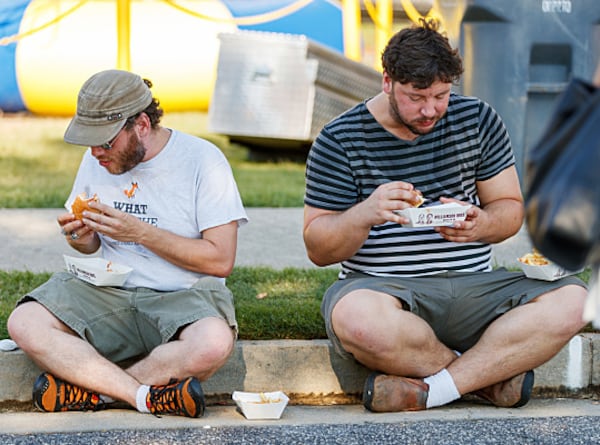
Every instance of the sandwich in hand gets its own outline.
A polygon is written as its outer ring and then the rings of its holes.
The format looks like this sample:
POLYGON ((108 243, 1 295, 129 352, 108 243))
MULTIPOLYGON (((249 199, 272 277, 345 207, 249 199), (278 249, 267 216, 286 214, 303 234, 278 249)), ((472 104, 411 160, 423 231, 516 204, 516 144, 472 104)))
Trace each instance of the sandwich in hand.
POLYGON ((76 219, 82 220, 83 216, 83 211, 89 211, 93 212, 100 213, 100 211, 96 209, 90 208, 89 203, 93 201, 99 202, 99 199, 95 193, 92 197, 87 197, 86 193, 82 193, 77 195, 71 207, 72 212, 76 219))

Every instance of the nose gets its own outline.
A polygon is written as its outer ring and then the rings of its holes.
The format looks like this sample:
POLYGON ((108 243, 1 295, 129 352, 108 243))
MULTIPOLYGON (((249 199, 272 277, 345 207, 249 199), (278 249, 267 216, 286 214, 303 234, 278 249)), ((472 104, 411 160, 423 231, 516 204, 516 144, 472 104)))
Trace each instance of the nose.
POLYGON ((427 100, 424 104, 420 111, 423 116, 429 118, 436 116, 435 101, 431 101, 427 100))
POLYGON ((104 151, 101 147, 97 146, 90 146, 92 155, 96 158, 101 155, 104 151))

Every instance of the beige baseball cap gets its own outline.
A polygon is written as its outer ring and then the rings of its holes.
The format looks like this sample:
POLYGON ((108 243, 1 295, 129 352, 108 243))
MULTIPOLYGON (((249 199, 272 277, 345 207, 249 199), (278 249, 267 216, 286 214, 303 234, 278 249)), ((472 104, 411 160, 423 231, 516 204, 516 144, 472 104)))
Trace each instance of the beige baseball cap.
POLYGON ((65 132, 64 137, 65 142, 72 144, 86 146, 99 146, 113 139, 123 127, 126 119, 144 110, 152 101, 152 95, 150 89, 139 75, 127 71, 117 70, 106 70, 95 74, 86 81, 81 88, 78 97, 76 114, 71 121, 65 132))

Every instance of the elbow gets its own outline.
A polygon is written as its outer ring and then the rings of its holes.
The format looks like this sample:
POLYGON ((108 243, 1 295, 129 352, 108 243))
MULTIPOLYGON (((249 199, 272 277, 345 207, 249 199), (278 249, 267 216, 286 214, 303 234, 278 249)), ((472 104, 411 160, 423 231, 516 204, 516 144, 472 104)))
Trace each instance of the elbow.
POLYGON ((214 266, 209 273, 211 275, 220 278, 227 278, 233 271, 234 266, 233 262, 225 264, 225 263, 217 265, 214 266))
POLYGON ((226 278, 233 272, 235 261, 235 257, 231 259, 225 259, 221 261, 216 261, 213 265, 213 269, 210 274, 217 277, 222 278, 226 278))
POLYGON ((338 262, 326 257, 317 255, 315 252, 311 252, 310 250, 307 250, 307 254, 310 261, 317 266, 322 267, 328 266, 334 264, 338 262))

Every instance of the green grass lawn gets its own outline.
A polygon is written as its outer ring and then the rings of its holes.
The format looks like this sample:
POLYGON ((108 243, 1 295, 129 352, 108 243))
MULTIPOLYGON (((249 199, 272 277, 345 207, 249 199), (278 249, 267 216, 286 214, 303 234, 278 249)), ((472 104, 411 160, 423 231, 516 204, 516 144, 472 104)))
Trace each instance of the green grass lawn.
MULTIPOLYGON (((326 289, 337 278, 337 271, 333 269, 285 269, 276 271, 270 268, 258 267, 236 267, 227 281, 228 286, 234 293, 240 339, 309 339, 326 338, 325 328, 320 313, 321 298, 326 289)), ((0 339, 8 337, 6 322, 18 299, 24 294, 43 283, 50 277, 50 273, 12 272, 0 271, 0 339)))
MULTIPOLYGON (((322 297, 327 287, 337 279, 337 270, 329 268, 321 269, 296 269, 292 268, 280 270, 262 267, 236 267, 226 283, 235 296, 235 304, 241 339, 252 340, 279 339, 315 339, 326 338, 324 324, 320 314, 320 305, 322 297)), ((0 338, 7 338, 6 321, 18 298, 49 279, 50 273, 12 272, 0 271, 0 338)), ((586 282, 589 278, 591 271, 587 270, 578 275, 586 282)), ((589 324, 583 332, 596 332, 589 324)))
MULTIPOLYGON (((39 117, 20 113, 0 115, 0 208, 61 208, 69 193, 82 155, 86 148, 67 144, 61 139, 70 119, 58 117, 39 117)), ((206 114, 199 112, 164 114, 163 125, 208 139, 219 146, 229 160, 245 207, 299 207, 303 205, 305 163, 288 161, 252 161, 248 148, 238 144, 230 143, 227 137, 206 133, 206 114)))

